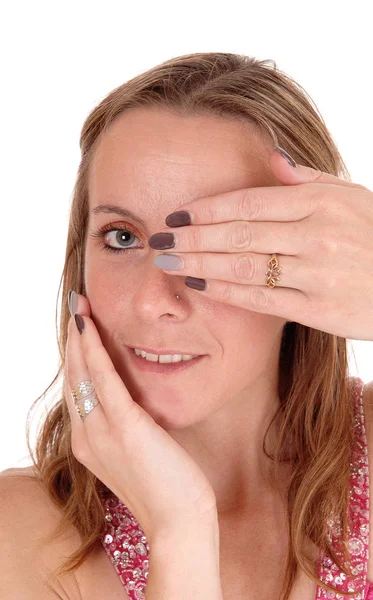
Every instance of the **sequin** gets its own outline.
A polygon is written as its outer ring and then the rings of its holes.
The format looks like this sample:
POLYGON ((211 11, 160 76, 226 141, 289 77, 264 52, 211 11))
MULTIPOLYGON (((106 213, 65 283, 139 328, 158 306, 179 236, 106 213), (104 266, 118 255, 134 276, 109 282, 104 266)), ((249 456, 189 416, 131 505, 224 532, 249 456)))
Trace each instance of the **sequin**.
POLYGON ((364 549, 364 545, 362 541, 356 538, 353 538, 349 540, 348 545, 350 552, 354 555, 358 555, 363 553, 364 549))
MULTIPOLYGON (((318 562, 318 573, 321 580, 336 588, 336 592, 328 591, 317 585, 315 600, 344 600, 343 591, 356 592, 350 600, 373 600, 373 583, 367 582, 367 573, 369 542, 369 482, 367 444, 364 420, 363 399, 363 381, 359 378, 355 378, 354 409, 354 420, 355 438, 351 456, 350 471, 348 545, 351 552, 351 566, 352 577, 340 571, 329 556, 319 553, 318 562)), ((149 545, 146 537, 134 515, 128 509, 113 493, 102 501, 105 511, 105 532, 102 538, 102 544, 131 600, 144 600, 149 570, 149 545)), ((328 538, 338 557, 342 560, 340 548, 341 524, 339 519, 332 516, 328 522, 328 538)))
MULTIPOLYGON (((348 547, 351 553, 351 569, 352 577, 340 571, 329 557, 319 554, 318 571, 321 581, 330 584, 338 590, 337 592, 330 592, 318 585, 315 600, 323 599, 336 600, 343 599, 342 592, 356 592, 350 600, 373 600, 373 584, 367 580, 367 572, 369 553, 369 481, 367 443, 364 418, 363 397, 364 382, 359 378, 355 378, 354 409, 354 445, 351 452, 349 501, 348 532, 348 547)), ((340 520, 331 518, 328 522, 328 538, 341 562, 343 555, 340 548, 340 541, 341 531, 340 520)))
POLYGON ((105 533, 102 539, 103 545, 128 595, 131 600, 144 600, 149 568, 149 547, 147 539, 138 522, 130 510, 113 494, 102 501, 106 512, 105 518, 106 526, 105 533))

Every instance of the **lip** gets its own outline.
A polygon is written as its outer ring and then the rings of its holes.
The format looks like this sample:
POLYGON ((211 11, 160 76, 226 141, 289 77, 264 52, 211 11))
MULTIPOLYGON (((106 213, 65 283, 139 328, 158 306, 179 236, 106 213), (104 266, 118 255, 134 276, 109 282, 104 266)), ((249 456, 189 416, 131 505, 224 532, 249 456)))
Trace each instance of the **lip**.
MULTIPOLYGON (((172 350, 168 349, 156 350, 140 346, 142 347, 137 347, 142 350, 143 350, 147 353, 161 355, 171 355, 175 354, 182 355, 192 355, 197 354, 199 353, 187 352, 182 352, 178 350, 172 350)), ((129 346, 130 350, 134 350, 134 347, 130 347, 129 346)))
POLYGON ((196 358, 186 361, 182 361, 175 363, 162 363, 149 361, 140 356, 136 355, 134 349, 128 346, 129 355, 131 363, 133 366, 144 372, 148 372, 169 375, 178 373, 197 366, 207 355, 201 355, 196 358))

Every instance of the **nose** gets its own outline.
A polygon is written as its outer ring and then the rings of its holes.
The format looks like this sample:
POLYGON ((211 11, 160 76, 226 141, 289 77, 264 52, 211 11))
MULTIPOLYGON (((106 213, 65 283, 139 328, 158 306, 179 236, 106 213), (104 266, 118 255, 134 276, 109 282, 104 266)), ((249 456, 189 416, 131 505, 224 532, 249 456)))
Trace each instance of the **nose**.
POLYGON ((153 263, 154 253, 143 267, 136 291, 132 298, 133 302, 133 309, 144 321, 153 322, 162 319, 182 320, 187 316, 189 303, 187 302, 188 290, 184 283, 185 276, 170 275, 159 269, 153 263), (179 295, 179 299, 175 298, 179 295))

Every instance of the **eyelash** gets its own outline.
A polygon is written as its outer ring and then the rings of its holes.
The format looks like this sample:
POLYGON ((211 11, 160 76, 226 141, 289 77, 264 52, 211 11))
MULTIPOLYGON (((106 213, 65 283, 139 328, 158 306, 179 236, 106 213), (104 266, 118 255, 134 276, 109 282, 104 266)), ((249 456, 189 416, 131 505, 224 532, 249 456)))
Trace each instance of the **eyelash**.
MULTIPOLYGON (((109 224, 103 226, 96 231, 91 231, 90 237, 95 238, 100 238, 100 239, 104 238, 105 234, 109 232, 116 231, 123 231, 128 232, 132 234, 136 237, 138 237, 127 223, 124 228, 113 227, 113 225, 109 224)), ((138 249, 137 247, 133 248, 114 248, 104 243, 100 245, 101 249, 109 252, 116 253, 120 253, 129 250, 134 250, 138 249)))

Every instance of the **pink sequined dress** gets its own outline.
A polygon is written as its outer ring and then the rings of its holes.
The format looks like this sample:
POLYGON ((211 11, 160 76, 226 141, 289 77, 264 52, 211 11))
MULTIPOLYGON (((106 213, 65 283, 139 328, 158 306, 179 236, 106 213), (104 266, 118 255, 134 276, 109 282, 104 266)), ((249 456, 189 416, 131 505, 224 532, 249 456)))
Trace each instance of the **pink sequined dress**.
MULTIPOLYGON (((369 483, 367 445, 362 399, 364 383, 360 378, 355 377, 353 398, 355 417, 355 439, 351 457, 350 478, 349 527, 349 545, 351 552, 353 577, 347 577, 332 561, 328 556, 319 553, 318 564, 318 571, 321 581, 329 583, 341 592, 356 591, 351 600, 373 600, 373 583, 367 580, 367 571, 369 552, 369 483)), ((106 513, 106 525, 102 543, 104 548, 131 600, 144 600, 149 567, 149 545, 146 537, 139 524, 131 512, 114 494, 102 500, 106 513)), ((330 520, 328 524, 329 528, 329 538, 338 556, 342 556, 338 550, 339 530, 339 522, 330 520)), ((341 599, 346 598, 338 593, 329 592, 318 585, 314 599, 341 599)))

